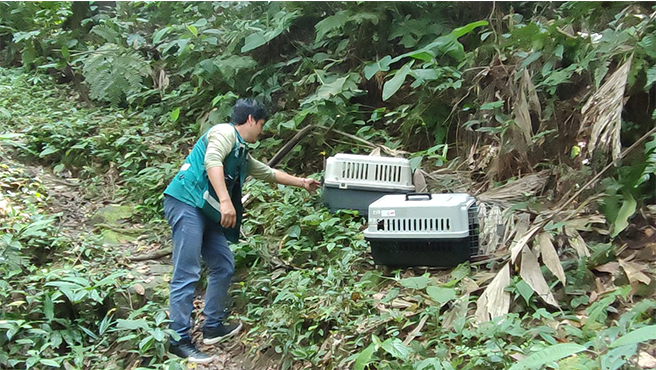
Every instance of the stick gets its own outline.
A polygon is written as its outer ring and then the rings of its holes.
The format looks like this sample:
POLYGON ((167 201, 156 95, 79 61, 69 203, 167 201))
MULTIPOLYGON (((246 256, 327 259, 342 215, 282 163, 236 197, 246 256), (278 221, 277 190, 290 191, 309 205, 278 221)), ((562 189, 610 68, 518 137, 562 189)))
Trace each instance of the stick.
POLYGON ((313 125, 308 125, 301 130, 288 142, 281 148, 267 164, 271 167, 275 167, 302 139, 311 131, 316 127, 313 125))

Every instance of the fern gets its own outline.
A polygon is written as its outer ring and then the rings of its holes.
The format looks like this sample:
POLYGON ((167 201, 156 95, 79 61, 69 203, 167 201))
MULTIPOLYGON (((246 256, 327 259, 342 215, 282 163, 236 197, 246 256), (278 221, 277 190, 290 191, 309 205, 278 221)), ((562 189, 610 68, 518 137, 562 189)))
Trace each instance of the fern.
POLYGON ((118 105, 122 101, 128 99, 133 95, 138 93, 144 88, 143 79, 151 73, 151 68, 141 55, 132 50, 113 44, 106 44, 84 61, 83 73, 90 92, 90 98, 108 102, 113 105, 118 105))
POLYGON ((649 142, 647 142, 645 146, 646 164, 645 168, 642 173, 639 182, 638 180, 638 185, 648 181, 651 175, 656 175, 656 134, 654 134, 653 139, 649 142))

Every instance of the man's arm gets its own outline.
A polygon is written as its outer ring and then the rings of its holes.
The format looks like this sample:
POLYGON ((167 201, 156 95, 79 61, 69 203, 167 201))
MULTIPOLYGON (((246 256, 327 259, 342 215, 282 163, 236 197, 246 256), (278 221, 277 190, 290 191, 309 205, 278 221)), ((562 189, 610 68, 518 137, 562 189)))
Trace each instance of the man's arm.
POLYGON ((208 178, 216 193, 220 204, 221 221, 221 225, 226 228, 233 228, 236 224, 236 211, 233 204, 227 189, 224 176, 224 168, 221 166, 216 166, 207 169, 208 178))
POLYGON ((277 183, 284 185, 295 186, 304 188, 310 193, 314 194, 319 186, 320 186, 320 182, 314 179, 297 177, 286 173, 276 169, 274 172, 275 178, 277 183))

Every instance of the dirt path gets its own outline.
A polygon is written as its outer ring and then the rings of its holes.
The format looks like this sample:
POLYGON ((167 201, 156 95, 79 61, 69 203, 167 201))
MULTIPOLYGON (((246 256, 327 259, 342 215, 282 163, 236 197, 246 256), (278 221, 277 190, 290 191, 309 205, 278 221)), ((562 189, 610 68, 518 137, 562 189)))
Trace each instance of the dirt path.
MULTIPOLYGON (((78 179, 70 177, 63 179, 52 173, 51 169, 38 165, 21 163, 16 160, 13 151, 0 150, 7 164, 21 167, 34 181, 43 185, 47 190, 47 198, 46 213, 51 214, 60 214, 58 225, 61 234, 71 240, 71 254, 77 257, 76 262, 83 258, 84 242, 91 235, 103 236, 103 247, 112 248, 119 253, 109 253, 115 258, 118 265, 130 270, 128 276, 133 282, 133 293, 141 296, 137 301, 153 300, 160 303, 164 306, 168 295, 168 281, 171 273, 170 250, 170 236, 167 229, 165 235, 156 235, 142 225, 131 222, 129 218, 114 220, 108 216, 98 216, 109 209, 121 207, 120 200, 116 200, 108 190, 93 198, 85 192, 85 185, 78 179)), ((215 360, 209 364, 204 365, 186 364, 188 369, 220 370, 271 369, 278 367, 260 363, 258 367, 248 360, 243 341, 247 328, 237 337, 215 345, 207 346, 202 344, 202 335, 199 329, 195 328, 192 334, 194 340, 204 352, 215 356, 215 360)), ((199 313, 202 306, 202 292, 198 292, 195 304, 199 313)))

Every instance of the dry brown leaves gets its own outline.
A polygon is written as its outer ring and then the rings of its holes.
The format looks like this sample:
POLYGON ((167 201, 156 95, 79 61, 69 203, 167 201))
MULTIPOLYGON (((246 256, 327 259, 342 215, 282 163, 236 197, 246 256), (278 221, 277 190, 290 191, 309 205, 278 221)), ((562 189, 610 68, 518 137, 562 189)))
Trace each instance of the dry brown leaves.
POLYGON ((599 89, 599 90, 590 97, 582 109, 583 118, 579 132, 580 141, 587 142, 587 155, 591 156, 594 151, 598 150, 606 154, 610 148, 614 160, 620 159, 621 147, 620 139, 621 123, 621 115, 624 104, 624 96, 625 88, 632 61, 631 56, 624 64, 615 71, 599 89))

